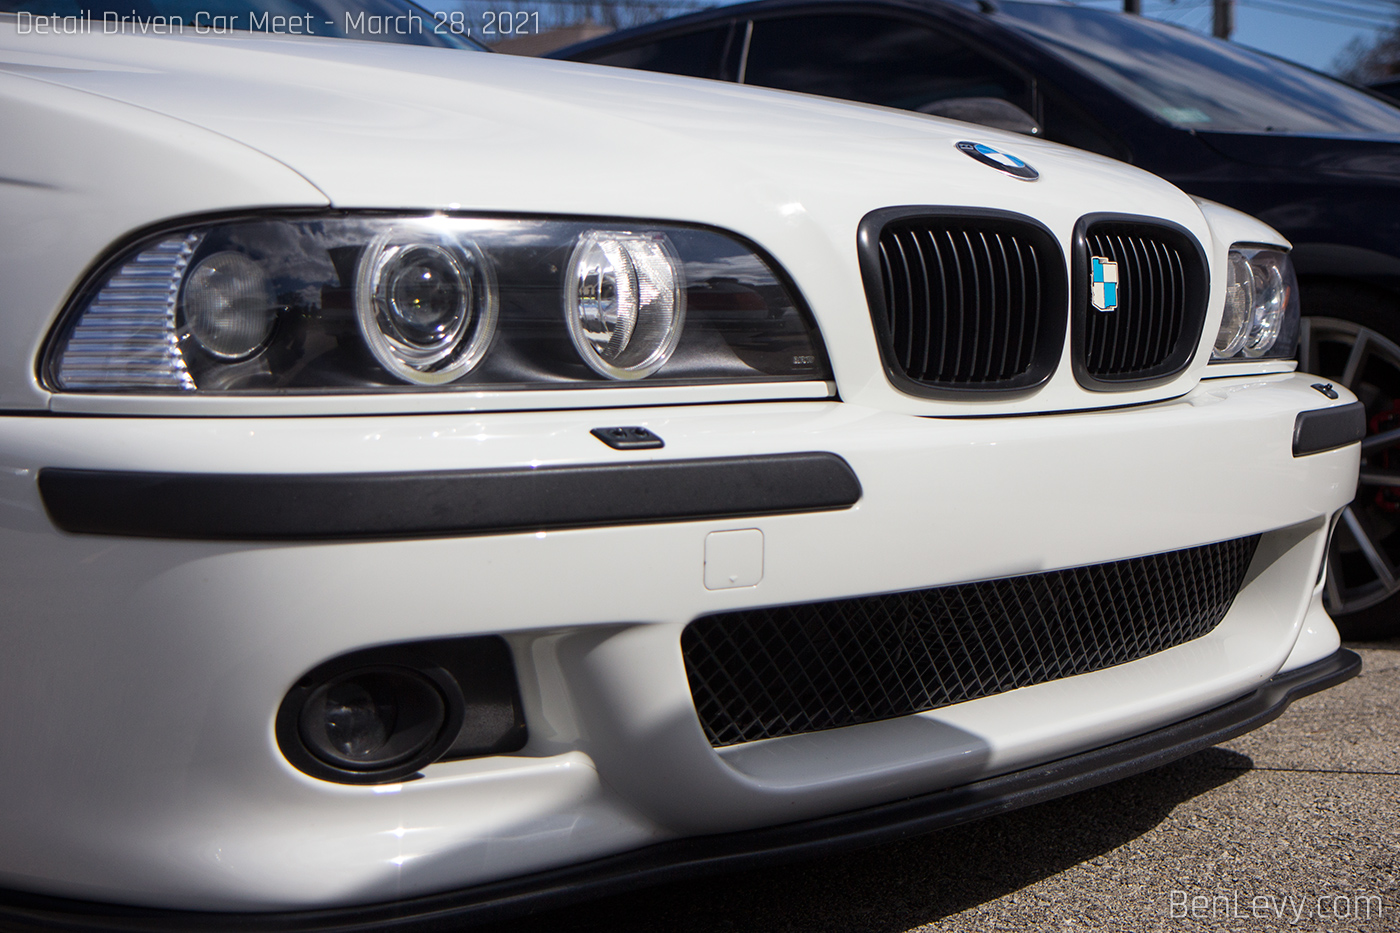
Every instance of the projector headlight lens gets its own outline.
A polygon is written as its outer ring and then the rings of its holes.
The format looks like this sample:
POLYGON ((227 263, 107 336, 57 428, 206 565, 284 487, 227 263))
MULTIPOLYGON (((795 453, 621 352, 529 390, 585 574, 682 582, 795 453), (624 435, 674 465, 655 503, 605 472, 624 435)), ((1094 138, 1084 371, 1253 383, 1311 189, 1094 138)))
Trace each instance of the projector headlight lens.
POLYGON ((496 324, 497 300, 490 269, 473 242, 411 230, 390 232, 376 239, 360 261, 356 298, 359 327, 374 357, 390 372, 410 383, 436 385, 455 381, 474 367, 488 349, 496 324))
POLYGON ((1295 352, 1299 323, 1299 304, 1296 277, 1288 255, 1277 249, 1236 244, 1229 253, 1224 315, 1212 352, 1212 362, 1243 359, 1288 358, 1295 352))
MULTIPOLYGON (((814 321, 771 258, 735 235, 697 226, 597 219, 287 211, 173 226, 114 253, 82 287, 48 342, 41 365, 46 386, 56 392, 197 394, 464 393, 463 405, 490 407, 478 393, 622 386, 644 379, 650 385, 803 382, 798 398, 829 394, 830 369, 814 321)), ((784 397, 772 386, 758 391, 764 397, 784 397)), ((423 401, 426 410, 442 410, 442 401, 423 401)))
POLYGON ((268 276, 256 262, 236 251, 224 250, 205 257, 194 266, 184 283, 181 303, 185 324, 190 333, 204 350, 219 359, 234 360, 248 356, 262 346, 272 330, 276 316, 276 299, 268 276))
POLYGON ((628 380, 641 379, 663 367, 678 344, 685 316, 685 296, 681 268, 664 236, 594 230, 582 234, 570 260, 568 276, 567 319, 573 341, 584 361, 595 371, 611 379, 628 380))

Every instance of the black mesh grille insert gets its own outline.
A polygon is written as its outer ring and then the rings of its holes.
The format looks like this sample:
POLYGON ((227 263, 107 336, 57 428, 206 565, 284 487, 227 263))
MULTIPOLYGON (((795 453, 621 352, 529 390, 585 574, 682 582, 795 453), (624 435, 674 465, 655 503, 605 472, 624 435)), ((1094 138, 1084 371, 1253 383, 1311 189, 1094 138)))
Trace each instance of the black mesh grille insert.
POLYGON ((891 219, 880 230, 871 267, 878 267, 879 289, 870 288, 874 315, 888 369, 918 386, 957 391, 1011 390, 1036 386, 1052 372, 1064 340, 1065 300, 1063 258, 1057 244, 1041 227, 1005 217, 915 217, 891 219))
POLYGON ((1079 274, 1085 277, 1081 311, 1082 331, 1079 342, 1083 375, 1102 383, 1135 382, 1173 376, 1187 365, 1199 340, 1205 301, 1205 260, 1195 242, 1179 230, 1144 223, 1115 221, 1094 223, 1085 230, 1079 274), (1116 265, 1116 308, 1102 309, 1094 305, 1093 272, 1094 256, 1116 265))
POLYGON ((717 747, 892 718, 1125 663, 1206 635, 1221 621, 1239 589, 1260 538, 1253 536, 1194 548, 1092 566, 886 595, 721 614, 695 620, 683 632, 681 642, 687 673, 699 718, 711 743, 717 747))

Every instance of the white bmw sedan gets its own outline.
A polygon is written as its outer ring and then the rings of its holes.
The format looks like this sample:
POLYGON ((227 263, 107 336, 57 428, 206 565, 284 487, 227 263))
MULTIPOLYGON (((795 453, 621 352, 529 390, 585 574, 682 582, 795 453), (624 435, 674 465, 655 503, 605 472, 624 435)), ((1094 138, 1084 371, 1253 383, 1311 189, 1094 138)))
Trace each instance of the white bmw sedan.
MULTIPOLYGON (((0 917, 146 928, 344 928, 368 922, 483 916, 663 877, 897 837, 1066 793, 1160 764, 1269 721, 1293 699, 1357 672, 1320 603, 1327 537, 1355 488, 1365 415, 1348 391, 1294 370, 1298 300, 1286 242, 1272 229, 1118 162, 1041 141, 921 115, 650 73, 486 55, 451 35, 421 45, 362 41, 321 6, 220 30, 209 11, 115 14, 11 3, 0 19, 0 586, 0 917)), ((422 14, 424 35, 452 25, 422 14)))

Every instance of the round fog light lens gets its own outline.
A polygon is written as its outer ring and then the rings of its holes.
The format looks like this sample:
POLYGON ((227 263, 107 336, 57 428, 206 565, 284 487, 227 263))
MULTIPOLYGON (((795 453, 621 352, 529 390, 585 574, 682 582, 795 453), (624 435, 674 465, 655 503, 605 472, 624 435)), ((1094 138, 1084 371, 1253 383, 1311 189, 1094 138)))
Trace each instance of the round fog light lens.
POLYGON ((583 360, 596 372, 613 380, 641 380, 662 367, 670 359, 680 337, 685 315, 685 295, 682 268, 665 236, 596 230, 582 234, 570 260, 567 278, 566 315, 573 343, 583 360))
POLYGON ((186 328, 201 347, 215 357, 226 360, 235 360, 252 354, 267 340, 276 319, 276 299, 269 278, 257 263, 242 253, 225 250, 203 258, 189 274, 183 288, 181 307, 186 328))
POLYGON ((392 374, 408 382, 431 386, 456 381, 476 366, 488 348, 495 329, 497 306, 494 284, 487 262, 474 243, 432 230, 405 228, 381 236, 368 248, 360 264, 356 293, 357 316, 361 332, 375 358, 392 374))
POLYGON ((299 733, 308 751, 329 765, 350 770, 375 770, 387 768, 421 753, 438 738, 448 715, 445 701, 436 687, 418 672, 407 669, 381 668, 351 671, 324 684, 309 696, 299 716, 299 733))

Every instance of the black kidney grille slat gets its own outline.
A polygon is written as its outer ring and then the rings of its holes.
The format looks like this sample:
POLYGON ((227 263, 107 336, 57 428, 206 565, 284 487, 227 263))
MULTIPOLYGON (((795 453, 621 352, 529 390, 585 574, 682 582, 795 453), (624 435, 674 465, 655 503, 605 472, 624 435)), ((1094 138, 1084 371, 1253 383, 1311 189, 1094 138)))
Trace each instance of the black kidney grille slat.
MULTIPOLYGON (((1159 369, 1174 356, 1183 356, 1183 341, 1195 344, 1198 334, 1186 334, 1187 304, 1191 299, 1185 263, 1199 261, 1195 256, 1186 256, 1176 241, 1180 235, 1158 236, 1150 225, 1109 222, 1092 226, 1086 237, 1089 264, 1094 255, 1119 263, 1118 310, 1110 312, 1097 311, 1085 298, 1083 347, 1085 369, 1091 377, 1124 380, 1159 369)), ((1087 268, 1081 274, 1092 275, 1087 268)))
POLYGON ((937 238, 932 232, 925 232, 934 262, 930 267, 937 283, 936 289, 931 285, 930 300, 926 310, 929 317, 929 351, 924 358, 924 366, 917 371, 926 373, 933 364, 935 346, 937 350, 936 371, 942 371, 946 361, 946 350, 948 346, 950 322, 947 314, 937 314, 933 308, 948 308, 951 301, 944 255, 937 238))
POLYGON ((878 596, 725 613, 701 618, 688 625, 680 638, 684 662, 699 719, 711 744, 718 747, 893 718, 1126 663, 1201 637, 1219 625, 1240 588, 1259 541, 1258 535, 1156 555, 1064 570, 878 596))
POLYGON ((953 300, 944 310, 950 325, 950 334, 942 366, 934 375, 935 380, 956 382, 961 369, 963 352, 969 328, 967 318, 968 290, 963 261, 959 255, 957 242, 952 232, 944 232, 947 242, 947 258, 951 261, 943 270, 951 274, 951 293, 953 300), (945 358, 951 350, 951 361, 945 358))
MULTIPOLYGON (((1025 296, 1013 289, 1011 255, 1008 251, 1006 239, 1012 240, 1014 246, 1014 238, 1004 236, 998 232, 995 236, 998 257, 1004 292, 1007 307, 1018 306, 1025 296)), ((1018 334, 1022 327, 1021 320, 1008 316, 1004 322, 1005 332, 1000 342, 1000 354, 997 366, 997 372, 1008 372, 1008 364, 1015 368, 1016 354, 1012 351, 1017 341, 1013 343, 1013 334, 1018 334)))
POLYGON ((909 359, 911 366, 927 367, 931 344, 929 333, 929 321, 927 309, 932 306, 933 300, 932 292, 933 284, 927 272, 928 264, 925 246, 921 245, 916 234, 909 238, 913 248, 921 290, 917 306, 924 309, 923 313, 912 315, 909 324, 911 333, 909 359))
POLYGON ((1018 254, 1020 254, 1023 286, 1022 290, 1028 311, 1021 319, 1022 328, 1029 331, 1028 338, 1023 340, 1018 358, 1018 366, 1028 366, 1041 335, 1041 324, 1045 311, 1045 297, 1042 287, 1043 280, 1040 268, 1040 260, 1035 250, 1028 245, 1024 246, 1018 243, 1018 254))
POLYGON ((1037 342, 1046 332, 1041 326, 1047 307, 1042 247, 1003 222, 993 223, 942 218, 921 219, 887 225, 879 236, 879 264, 892 359, 908 378, 932 386, 997 388, 1026 375, 1034 365, 1037 342))
POLYGON ((1133 238, 1124 242, 1120 236, 1119 244, 1128 260, 1134 282, 1141 283, 1138 288, 1133 289, 1134 305, 1138 325, 1130 336, 1130 348, 1124 354, 1129 367, 1136 370, 1141 368, 1143 356, 1148 348, 1144 344, 1153 338, 1151 316, 1151 301, 1154 295, 1137 240, 1133 238))

